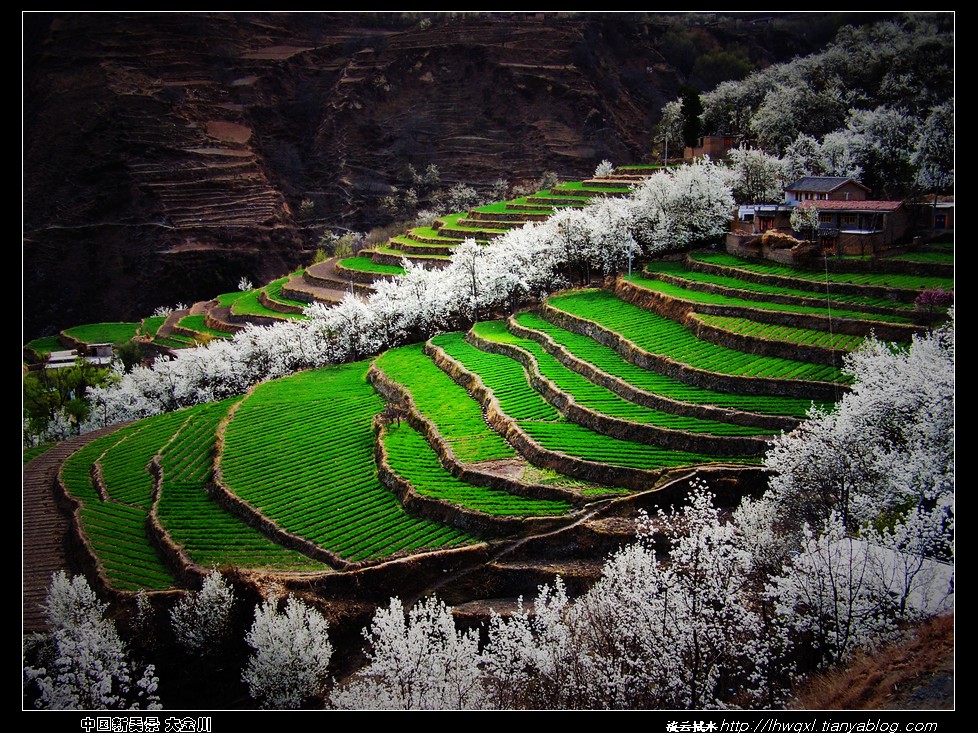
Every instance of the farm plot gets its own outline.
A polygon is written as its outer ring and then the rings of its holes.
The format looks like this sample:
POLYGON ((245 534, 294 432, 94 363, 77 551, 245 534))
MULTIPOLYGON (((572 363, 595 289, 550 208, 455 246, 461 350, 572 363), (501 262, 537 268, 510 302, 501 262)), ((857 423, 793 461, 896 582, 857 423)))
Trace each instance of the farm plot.
POLYGON ((371 258, 359 256, 346 258, 339 261, 339 265, 343 268, 363 272, 380 275, 397 276, 404 274, 404 268, 397 265, 392 265, 374 262, 371 258))
POLYGON ((178 326, 189 330, 208 338, 219 338, 226 339, 231 337, 231 334, 211 328, 206 325, 206 315, 191 315, 183 317, 178 323, 178 326))
POLYGON ((174 439, 162 453, 163 480, 157 509, 160 521, 172 540, 181 546, 194 562, 202 566, 253 568, 296 571, 328 571, 328 567, 295 551, 280 546, 258 531, 225 511, 206 491, 206 485, 211 480, 216 446, 216 427, 235 399, 194 407, 174 439))
POLYGON ((724 253, 694 253, 689 256, 692 260, 758 274, 792 278, 798 280, 823 283, 857 285, 912 290, 939 288, 949 290, 954 286, 953 278, 945 277, 887 273, 844 273, 816 271, 808 271, 781 265, 762 263, 737 257, 724 253))
POLYGON ((756 428, 655 410, 629 401, 609 390, 593 383, 581 375, 569 369, 542 348, 537 342, 511 334, 503 321, 477 323, 472 329, 474 333, 490 341, 512 344, 529 353, 536 362, 541 375, 555 384, 557 388, 569 395, 581 406, 611 417, 633 422, 648 424, 667 429, 724 436, 735 435, 761 435, 770 432, 756 428))
POLYGON ((569 314, 590 320, 620 335, 640 348, 701 370, 735 376, 774 379, 787 379, 845 383, 851 379, 835 367, 772 357, 752 355, 700 340, 680 324, 621 300, 611 293, 601 290, 584 290, 548 298, 548 304, 569 314))
POLYGON ((168 588, 175 584, 175 580, 150 542, 145 530, 148 512, 144 509, 101 499, 93 486, 90 473, 92 466, 103 452, 124 438, 135 426, 131 426, 93 441, 66 460, 62 468, 61 476, 66 489, 71 496, 80 502, 79 515, 81 526, 92 551, 103 567, 106 581, 115 588, 131 591, 142 589, 153 590, 168 588))
POLYGON ((140 324, 132 322, 106 322, 81 325, 64 330, 64 334, 86 344, 102 343, 123 344, 133 339, 140 324))
POLYGON ((220 464, 225 484, 231 491, 281 527, 351 561, 376 559, 407 551, 442 548, 470 543, 474 539, 456 529, 409 515, 379 480, 373 458, 372 418, 383 409, 383 402, 364 378, 370 363, 359 362, 302 373, 260 385, 247 397, 228 424, 220 464))
POLYGON ((697 314, 696 319, 706 324, 732 333, 774 341, 780 341, 793 344, 816 346, 839 351, 851 351, 858 347, 865 338, 862 337, 823 331, 756 322, 749 319, 703 314, 697 314))
POLYGON ((470 371, 478 374, 497 399, 503 412, 518 423, 519 427, 546 449, 588 461, 604 463, 614 466, 651 470, 714 462, 754 462, 754 459, 726 458, 666 449, 651 445, 631 442, 600 434, 566 420, 530 386, 523 366, 508 357, 483 351, 468 343, 460 333, 449 333, 433 338, 432 342, 470 371))
POLYGON ((789 397, 746 395, 711 390, 684 383, 674 378, 641 368, 627 361, 613 349, 584 336, 554 325, 537 314, 525 312, 516 316, 516 322, 520 325, 548 336, 576 357, 592 365, 602 372, 619 378, 641 390, 660 395, 668 399, 695 404, 708 405, 757 413, 801 418, 805 417, 812 404, 811 400, 789 397))
POLYGON ((762 300, 766 298, 795 298, 809 301, 815 298, 827 303, 834 314, 848 308, 858 312, 863 308, 913 312, 914 307, 912 303, 901 303, 888 299, 862 295, 830 293, 827 299, 824 293, 816 293, 810 290, 796 289, 745 280, 734 277, 688 269, 680 262, 665 261, 652 263, 645 266, 644 271, 654 277, 658 274, 680 279, 692 285, 710 285, 729 290, 737 291, 742 297, 752 300, 762 300))
POLYGON ((499 516, 528 517, 561 515, 571 510, 571 505, 566 501, 539 499, 513 495, 503 490, 474 485, 458 479, 442 467, 435 452, 429 446, 425 438, 406 423, 388 426, 384 441, 390 467, 399 475, 410 483, 422 495, 446 501, 482 513, 499 516))
POLYGON ((654 277, 654 270, 649 275, 641 274, 633 274, 629 281, 640 287, 660 293, 665 296, 700 304, 747 308, 766 311, 819 316, 827 318, 841 318, 861 320, 872 320, 889 323, 912 323, 912 318, 908 316, 881 314, 871 315, 865 312, 834 308, 827 306, 818 306, 778 303, 693 290, 654 277))
POLYGON ((505 440, 489 428, 484 419, 479 405, 423 352, 423 345, 417 344, 389 350, 376 358, 376 364, 389 378, 408 389, 419 411, 432 422, 449 445, 459 461, 468 463, 517 457, 516 452, 505 440))
POLYGON ((108 448, 99 460, 107 493, 113 501, 139 507, 147 510, 151 507, 154 480, 148 469, 151 460, 173 436, 188 416, 187 410, 181 410, 144 419, 133 425, 131 430, 127 431, 127 437, 108 448))

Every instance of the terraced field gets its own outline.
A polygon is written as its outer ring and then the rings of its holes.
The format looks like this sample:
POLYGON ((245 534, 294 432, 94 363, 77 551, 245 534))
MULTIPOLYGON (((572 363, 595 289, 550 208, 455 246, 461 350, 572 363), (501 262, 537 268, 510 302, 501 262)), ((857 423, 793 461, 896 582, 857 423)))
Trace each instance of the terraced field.
POLYGON ((770 357, 760 357, 699 340, 681 324, 618 299, 614 294, 603 290, 583 290, 550 297, 547 302, 554 309, 596 324, 621 336, 642 349, 696 369, 738 377, 803 380, 845 384, 849 379, 836 367, 770 357))
MULTIPOLYGON (((146 419, 92 441, 64 462, 60 476, 80 533, 106 584, 120 591, 181 586, 185 573, 220 567, 290 578, 334 578, 403 558, 449 558, 456 552, 494 552, 540 533, 576 527, 595 510, 657 489, 678 473, 709 469, 755 476, 770 437, 795 427, 813 406, 828 407, 848 388, 840 357, 877 328, 908 336, 920 327, 912 296, 926 288, 953 289, 953 277, 902 273, 896 265, 884 272, 867 272, 868 262, 835 262, 831 271, 815 272, 713 252, 696 252, 681 260, 652 262, 611 289, 578 289, 553 294, 525 311, 384 352, 371 359, 310 371, 258 385, 242 397, 146 419)), ((443 262, 463 237, 486 239, 594 196, 626 193, 628 186, 592 180, 457 214, 329 266, 367 289, 371 278, 401 275, 400 257, 431 263, 443 262)), ((299 317, 302 303, 281 295, 286 282, 303 276, 298 272, 250 292, 228 293, 215 299, 232 316, 299 317)), ((905 255, 903 268, 919 264, 939 273, 950 252, 937 248, 905 255)), ((182 331, 209 334, 208 320, 197 312, 178 321, 182 331)), ((140 323, 140 332, 153 337, 165 323, 160 316, 140 323)), ((566 543, 580 553, 601 531, 566 543)), ((531 580, 544 571, 545 561, 526 570, 531 580)))
POLYGON ((802 270, 782 265, 749 260, 724 253, 707 252, 694 255, 691 259, 695 262, 718 268, 775 278, 788 278, 824 289, 826 281, 832 286, 849 285, 889 289, 896 291, 918 291, 932 288, 953 289, 953 278, 947 277, 889 273, 845 272, 825 272, 802 270))
POLYGON ((261 385, 244 399, 229 421, 219 464, 226 489, 284 530, 348 561, 370 560, 400 552, 461 545, 474 540, 461 531, 408 514, 379 480, 373 458, 372 418, 383 409, 383 402, 364 379, 370 363, 360 362, 327 369, 307 372, 261 385))

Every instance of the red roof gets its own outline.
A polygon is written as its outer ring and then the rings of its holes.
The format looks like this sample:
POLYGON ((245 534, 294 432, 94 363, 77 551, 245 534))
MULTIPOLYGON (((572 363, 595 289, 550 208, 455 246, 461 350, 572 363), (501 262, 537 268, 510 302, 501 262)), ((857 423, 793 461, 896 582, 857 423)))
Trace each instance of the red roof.
POLYGON ((886 212, 898 210, 903 205, 903 201, 870 200, 854 201, 832 200, 808 200, 798 205, 802 207, 815 206, 818 210, 841 211, 882 211, 886 212))

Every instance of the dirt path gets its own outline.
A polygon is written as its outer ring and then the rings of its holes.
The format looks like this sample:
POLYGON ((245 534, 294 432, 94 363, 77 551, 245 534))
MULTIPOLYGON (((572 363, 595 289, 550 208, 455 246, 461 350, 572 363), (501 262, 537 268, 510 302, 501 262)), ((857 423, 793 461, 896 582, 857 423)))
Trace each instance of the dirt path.
POLYGON ((115 425, 61 442, 25 465, 23 469, 22 499, 22 617, 24 633, 46 630, 46 620, 41 605, 45 600, 52 573, 69 567, 65 552, 65 538, 69 529, 68 518, 55 502, 54 483, 60 466, 65 459, 89 442, 120 427, 115 425))

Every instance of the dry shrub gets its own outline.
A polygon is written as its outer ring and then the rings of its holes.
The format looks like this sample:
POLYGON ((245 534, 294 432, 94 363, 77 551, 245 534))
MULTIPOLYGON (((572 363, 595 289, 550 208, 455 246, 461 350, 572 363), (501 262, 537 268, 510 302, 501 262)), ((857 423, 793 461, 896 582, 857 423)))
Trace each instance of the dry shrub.
POLYGON ((773 249, 789 249, 797 245, 801 242, 788 234, 777 231, 771 230, 764 233, 761 238, 762 247, 773 249))
MULTIPOLYGON (((846 667, 815 676, 806 681, 789 707, 793 709, 854 710, 897 709, 908 707, 907 695, 924 684, 934 675, 953 673, 954 637, 954 615, 947 615, 930 619, 924 623, 907 640, 884 647, 874 652, 862 652, 846 667)), ((941 709, 954 704, 938 696, 931 699, 917 701, 916 707, 941 709)))

